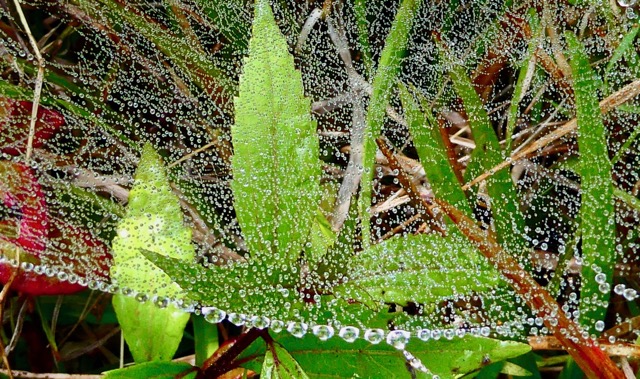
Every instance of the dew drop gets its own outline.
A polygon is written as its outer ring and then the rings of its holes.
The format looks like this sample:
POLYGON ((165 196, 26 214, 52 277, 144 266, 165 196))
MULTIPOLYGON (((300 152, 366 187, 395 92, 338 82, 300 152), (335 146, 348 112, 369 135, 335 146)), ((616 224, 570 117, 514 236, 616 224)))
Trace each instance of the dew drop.
POLYGON ((427 329, 422 329, 418 331, 417 336, 420 340, 425 341, 429 341, 427 340, 431 339, 431 330, 427 329))
POLYGON ((250 318, 250 325, 253 327, 257 329, 263 329, 269 326, 270 322, 269 318, 268 318, 264 316, 254 316, 250 318))
POLYGON ((227 314, 223 311, 217 308, 213 307, 209 307, 207 308, 202 308, 202 313, 206 321, 212 323, 218 323, 222 322, 225 318, 227 314))
POLYGON ((367 331, 366 329, 364 336, 365 340, 371 343, 372 344, 377 344, 381 342, 384 338, 385 336, 385 332, 381 329, 368 329, 367 331))
POLYGON ((334 328, 328 325, 316 325, 312 327, 312 333, 322 341, 325 341, 329 339, 334 335, 334 328))
POLYGON ((617 1, 619 5, 619 6, 624 7, 631 7, 635 5, 637 1, 638 0, 619 0, 617 1))
POLYGON ((309 326, 305 323, 299 322, 290 322, 287 326, 287 331, 292 335, 295 337, 300 338, 304 336, 307 332, 309 326))
POLYGON ((347 326, 341 328, 338 334, 341 338, 350 343, 355 341, 358 337, 360 332, 358 328, 351 326, 347 326))
POLYGON ((229 322, 230 322, 237 326, 241 326, 245 324, 246 322, 246 316, 242 314, 234 313, 229 313, 227 319, 228 317, 229 322))
POLYGON ((623 291, 623 295, 625 298, 626 299, 630 301, 634 300, 638 297, 636 289, 628 288, 623 291))
POLYGON ((397 349, 404 349, 410 338, 410 333, 406 331, 402 330, 393 330, 387 335, 386 342, 397 349))
POLYGON ((602 321, 600 320, 595 323, 595 329, 600 332, 602 332, 603 331, 605 327, 605 323, 602 321))
POLYGON ((280 333, 284 328, 284 322, 280 320, 272 320, 270 324, 270 330, 274 332, 275 333, 280 333))

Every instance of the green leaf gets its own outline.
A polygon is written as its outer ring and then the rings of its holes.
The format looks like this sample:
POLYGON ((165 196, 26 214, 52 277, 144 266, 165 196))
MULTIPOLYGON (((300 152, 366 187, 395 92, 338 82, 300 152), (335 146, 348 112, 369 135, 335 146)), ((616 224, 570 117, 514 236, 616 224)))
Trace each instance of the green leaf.
MULTIPOLYGON (((316 379, 343 378, 351 378, 357 376, 367 378, 387 378, 402 377, 409 378, 409 374, 406 370, 404 357, 400 351, 386 344, 373 345, 361 339, 349 343, 339 338, 331 338, 326 341, 319 341, 314 335, 306 335, 301 338, 297 338, 287 335, 280 335, 275 338, 304 369, 309 378, 316 379)), ((262 359, 267 349, 266 345, 262 340, 258 340, 240 355, 239 359, 247 362, 242 366, 260 373, 262 359)))
POLYGON ((130 192, 126 215, 118 225, 117 235, 112 242, 114 263, 111 273, 112 278, 122 287, 126 287, 138 292, 168 297, 176 297, 183 292, 179 286, 173 283, 171 279, 142 255, 139 249, 147 249, 167 256, 186 261, 192 261, 195 257, 195 250, 191 242, 191 230, 183 224, 183 216, 179 201, 172 191, 162 159, 148 142, 144 147, 136 173, 134 185, 130 192))
POLYGON ((136 379, 140 378, 155 379, 172 379, 176 378, 189 379, 195 379, 197 372, 197 368, 187 363, 181 362, 149 362, 147 363, 137 364, 133 366, 106 372, 104 379, 136 379))
POLYGON ((371 306, 382 303, 395 303, 403 305, 412 302, 422 304, 435 302, 456 295, 485 290, 499 284, 500 276, 490 264, 476 251, 474 246, 464 237, 456 234, 446 237, 430 234, 421 234, 395 237, 362 251, 354 260, 348 282, 336 288, 335 293, 344 294, 344 298, 354 298, 364 302, 372 301, 371 306))
POLYGON ((153 301, 141 302, 137 298, 121 295, 115 295, 112 300, 113 307, 116 313, 126 341, 136 363, 155 361, 170 361, 173 357, 183 336, 183 331, 190 317, 189 313, 182 311, 171 305, 166 308, 159 308, 153 301))
MULTIPOLYGON (((372 344, 362 339, 358 339, 351 343, 339 338, 331 338, 326 341, 319 341, 314 335, 305 335, 301 339, 285 334, 274 337, 291 355, 305 371, 310 379, 349 378, 357 377, 368 378, 411 378, 403 352, 383 342, 379 344, 372 344)), ((412 338, 405 349, 421 360, 427 369, 443 378, 454 378, 479 369, 489 362, 496 362, 521 355, 531 350, 529 345, 511 341, 501 341, 468 335, 462 338, 456 338, 452 340, 430 340, 425 342, 418 339, 412 338)), ((262 360, 267 348, 265 343, 260 339, 255 342, 241 354, 238 360, 245 362, 242 366, 260 373, 262 360)), ((428 377, 422 373, 418 373, 419 377, 428 377)))
POLYGON ((267 350, 264 359, 261 374, 261 378, 268 379, 305 379, 309 378, 304 371, 292 356, 280 344, 273 342, 267 350))
POLYGON ((384 46, 373 81, 373 92, 369 102, 366 120, 367 128, 365 132, 365 139, 363 155, 363 165, 365 169, 361 181, 361 192, 358 203, 358 209, 362 224, 363 245, 367 247, 370 242, 370 214, 369 209, 371 205, 373 171, 377 146, 375 140, 381 133, 392 88, 395 82, 403 59, 415 16, 423 0, 403 0, 399 7, 384 46))
MULTIPOLYGON (((160 24, 150 18, 142 16, 139 12, 133 11, 119 1, 109 0, 100 0, 97 5, 94 1, 81 0, 77 6, 93 20, 105 20, 105 14, 101 13, 103 8, 108 11, 107 15, 115 24, 126 22, 141 36, 153 43, 155 47, 178 67, 199 87, 205 91, 213 91, 218 87, 229 95, 234 90, 234 84, 225 73, 225 71, 215 66, 214 62, 205 56, 203 52, 196 52, 189 40, 180 38, 172 34, 160 24)), ((109 31, 112 25, 105 21, 104 29, 109 31)))
POLYGON ((610 77, 616 72, 615 68, 620 60, 626 57, 630 60, 629 65, 633 73, 637 75, 640 71, 640 68, 637 67, 637 62, 638 56, 634 48, 634 42, 640 30, 640 25, 636 25, 623 37, 618 46, 611 56, 605 70, 604 78, 605 80, 605 84, 608 85, 610 77))
POLYGON ((329 222, 320 209, 318 209, 310 232, 309 241, 310 246, 305 251, 307 260, 314 263, 318 262, 322 258, 335 242, 337 237, 336 233, 333 231, 329 222))
POLYGON ((584 48, 575 35, 568 32, 565 36, 569 47, 570 64, 572 72, 576 102, 576 114, 578 125, 578 143, 580 151, 580 160, 579 171, 581 178, 581 188, 580 229, 582 236, 582 283, 580 309, 580 322, 594 332, 594 322, 604 319, 610 292, 609 288, 613 280, 613 271, 616 259, 615 248, 615 225, 614 192, 611 174, 612 166, 608 157, 607 134, 601 116, 597 95, 597 79, 590 65, 584 48))
POLYGON ((250 273, 246 264, 237 264, 233 266, 222 266, 204 267, 197 263, 184 261, 162 255, 149 250, 141 249, 142 255, 159 268, 176 284, 183 288, 190 300, 202 302, 206 304, 224 304, 230 300, 236 305, 241 305, 242 301, 235 296, 235 292, 243 288, 249 288, 250 282, 247 277, 250 273))
POLYGON ((373 63, 370 44, 369 41, 369 23, 367 19, 367 4, 366 0, 356 0, 353 6, 354 13, 357 21, 358 40, 363 57, 365 68, 367 73, 366 77, 368 78, 370 73, 373 71, 373 63))
POLYGON ((232 51, 240 51, 246 49, 247 45, 250 25, 250 20, 246 20, 243 15, 247 5, 247 1, 241 0, 214 1, 196 0, 195 3, 198 4, 213 23, 214 27, 218 29, 233 46, 232 51))
MULTIPOLYGON (((528 245, 523 235, 525 223, 524 218, 519 208, 518 196, 515 187, 508 170, 500 170, 487 179, 487 191, 491 199, 491 210, 498 238, 500 242, 506 251, 519 258, 522 263, 528 264, 528 245)), ((471 155, 471 161, 468 165, 475 166, 475 170, 488 171, 503 161, 503 156, 498 139, 493 129, 486 111, 481 100, 467 76, 464 68, 458 65, 452 65, 450 75, 457 94, 462 98, 476 146, 471 155)))
MULTIPOLYGON (((143 255, 140 250, 147 249, 163 255, 184 261, 192 261, 196 255, 191 240, 191 230, 183 224, 183 217, 178 198, 172 192, 162 160, 150 144, 145 144, 135 178, 135 183, 129 194, 129 201, 126 215, 118 225, 117 235, 112 242, 114 264, 111 269, 111 277, 119 286, 128 288, 147 297, 172 298, 184 298, 184 291, 172 279, 143 255)), ((172 305, 165 309, 158 308, 152 303, 141 303, 134 298, 122 295, 114 295, 113 304, 125 337, 136 362, 171 359, 180 342, 184 328, 189 318, 189 314, 181 311, 172 305)))
POLYGON ((529 21, 532 30, 531 33, 534 37, 529 41, 529 45, 524 59, 520 66, 520 70, 512 97, 510 107, 508 113, 508 118, 505 137, 506 143, 505 152, 510 155, 513 132, 517 121, 519 104, 525 94, 524 92, 525 86, 528 86, 527 80, 531 80, 535 69, 535 61, 534 57, 540 43, 540 32, 541 30, 539 21, 535 12, 531 12, 529 16, 529 21))
POLYGON ((319 157, 319 144, 316 132, 316 123, 310 116, 310 101, 304 97, 301 75, 294 67, 293 57, 288 53, 286 41, 276 24, 268 0, 258 0, 255 7, 255 15, 249 49, 249 55, 245 61, 235 108, 235 124, 231 129, 234 148, 232 163, 234 178, 231 185, 234 194, 236 214, 252 258, 287 267, 297 259, 309 235, 320 198, 319 178, 321 174, 319 157))
POLYGON ((419 358, 428 369, 442 378, 455 378, 467 373, 475 371, 490 363, 502 361, 528 353, 532 349, 528 344, 512 341, 503 341, 481 337, 467 336, 463 338, 456 338, 452 340, 443 340, 420 342, 412 340, 406 349, 419 358))
POLYGON ((437 198, 442 198, 469 216, 472 215, 471 208, 458 180, 449 162, 445 146, 444 146, 438 129, 439 127, 425 101, 423 101, 424 113, 422 113, 408 90, 403 84, 399 87, 402 104, 413 141, 428 181, 437 198))

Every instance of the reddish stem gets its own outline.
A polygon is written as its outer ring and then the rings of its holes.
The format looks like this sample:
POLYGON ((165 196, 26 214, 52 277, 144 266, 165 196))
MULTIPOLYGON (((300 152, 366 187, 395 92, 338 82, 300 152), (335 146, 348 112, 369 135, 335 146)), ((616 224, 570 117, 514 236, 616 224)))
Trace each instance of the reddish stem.
POLYGON ((567 317, 553 297, 524 270, 517 261, 507 254, 491 236, 477 226, 475 222, 445 201, 435 199, 436 202, 458 227, 461 232, 466 235, 509 282, 516 292, 538 316, 542 318, 545 324, 589 378, 615 378, 624 379, 625 377, 612 360, 598 346, 594 340, 583 336, 581 328, 571 319, 567 317))

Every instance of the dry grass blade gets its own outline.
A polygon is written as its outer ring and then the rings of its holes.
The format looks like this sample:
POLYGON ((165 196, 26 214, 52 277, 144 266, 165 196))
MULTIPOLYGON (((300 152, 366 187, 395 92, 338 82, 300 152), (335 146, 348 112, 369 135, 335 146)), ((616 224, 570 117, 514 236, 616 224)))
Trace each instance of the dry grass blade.
POLYGON ((395 157, 391 149, 385 140, 379 137, 376 141, 381 151, 389 161, 389 165, 393 170, 398 172, 397 178, 407 193, 418 213, 429 227, 443 235, 445 235, 443 228, 439 225, 433 212, 428 205, 421 197, 417 189, 409 176, 402 168, 402 167, 395 157))
POLYGON ((41 54, 37 43, 31 32, 27 21, 22 10, 21 5, 19 0, 13 0, 22 25, 28 37, 38 63, 38 67, 34 91, 34 97, 32 105, 31 117, 30 121, 25 161, 28 163, 32 154, 34 137, 35 137, 35 129, 43 82, 44 76, 44 60, 41 54))
MULTIPOLYGON (((463 186, 463 190, 467 190, 490 177, 500 170, 523 158, 539 149, 540 149, 568 134, 575 131, 577 127, 577 119, 573 118, 558 129, 542 137, 498 165, 480 175, 463 186)), ((640 80, 636 80, 606 98, 599 103, 600 108, 602 113, 605 114, 620 105, 632 99, 640 94, 640 80)))

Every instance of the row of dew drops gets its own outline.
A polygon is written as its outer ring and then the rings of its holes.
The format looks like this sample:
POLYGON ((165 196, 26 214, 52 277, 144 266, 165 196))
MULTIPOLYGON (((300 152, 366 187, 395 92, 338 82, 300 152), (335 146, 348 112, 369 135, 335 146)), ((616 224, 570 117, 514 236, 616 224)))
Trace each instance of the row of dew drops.
MULTIPOLYGON (((44 265, 35 265, 29 262, 20 262, 6 257, 0 254, 0 264, 5 262, 24 271, 56 278, 61 281, 66 281, 73 284, 77 283, 89 289, 135 297, 138 301, 145 302, 151 300, 159 307, 163 308, 173 304, 184 311, 203 315, 208 322, 215 323, 221 322, 225 319, 238 326, 244 325, 260 329, 268 328, 277 334, 285 330, 295 337, 300 338, 307 334, 309 330, 322 341, 327 340, 335 335, 335 329, 329 325, 315 325, 310 328, 308 324, 296 321, 286 322, 279 320, 271 320, 264 316, 249 316, 237 313, 228 313, 215 307, 204 307, 198 308, 197 304, 188 304, 181 300, 175 301, 166 298, 139 293, 127 288, 120 288, 114 284, 98 280, 90 280, 72 273, 68 273, 58 268, 44 265)), ((488 337, 491 333, 491 328, 486 326, 466 330, 461 328, 437 330, 421 329, 416 333, 416 337, 422 341, 437 340, 443 337, 450 340, 456 337, 463 337, 468 333, 474 336, 483 336, 488 337)), ((364 340, 376 345, 384 340, 390 345, 399 349, 404 349, 412 335, 409 331, 400 330, 385 331, 381 329, 367 329, 363 335, 364 340)), ((341 326, 337 335, 347 342, 353 342, 360 337, 360 329, 353 326, 341 326)), ((635 289, 627 287, 623 284, 617 284, 614 288, 614 293, 624 297, 627 301, 632 301, 640 297, 635 289)), ((545 323, 540 317, 526 321, 533 326, 531 334, 546 333, 546 328, 540 328, 545 323)), ((498 326, 495 331, 499 334, 510 335, 508 324, 504 324, 502 328, 498 326)), ((606 276, 602 273, 598 273, 595 279, 597 283, 606 283, 606 276)), ((604 321, 597 321, 595 325, 597 330, 602 331, 604 327, 604 321)))

